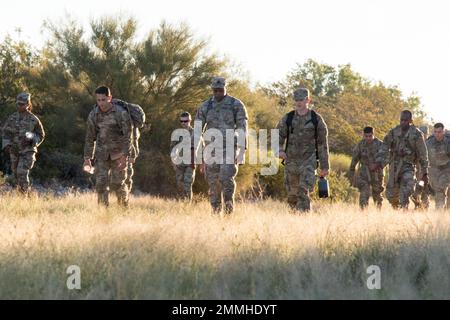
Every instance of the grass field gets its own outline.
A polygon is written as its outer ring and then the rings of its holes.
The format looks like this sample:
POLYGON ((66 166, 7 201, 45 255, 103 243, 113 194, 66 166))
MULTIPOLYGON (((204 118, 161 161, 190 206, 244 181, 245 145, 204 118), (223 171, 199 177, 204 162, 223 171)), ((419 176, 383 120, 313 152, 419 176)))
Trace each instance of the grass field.
POLYGON ((3 196, 0 200, 0 299, 347 299, 410 299, 450 298, 450 214, 437 212, 394 212, 387 207, 381 212, 372 209, 361 213, 355 205, 317 203, 313 214, 302 215, 288 214, 286 204, 270 200, 253 203, 239 203, 235 214, 230 217, 214 217, 209 214, 209 205, 205 200, 193 205, 174 201, 148 197, 132 198, 130 210, 124 211, 114 205, 108 210, 98 208, 93 194, 60 198, 42 197, 25 200, 12 196, 3 196), (381 290, 369 290, 367 286, 367 269, 372 264, 381 268, 381 290), (80 266, 81 273, 81 290, 67 289, 67 268, 72 265, 80 266))

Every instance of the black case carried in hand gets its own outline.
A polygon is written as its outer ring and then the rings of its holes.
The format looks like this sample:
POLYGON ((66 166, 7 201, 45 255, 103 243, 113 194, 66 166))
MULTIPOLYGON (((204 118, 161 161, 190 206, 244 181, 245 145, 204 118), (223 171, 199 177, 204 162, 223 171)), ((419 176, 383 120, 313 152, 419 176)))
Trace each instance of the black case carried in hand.
POLYGON ((327 179, 321 176, 318 182, 318 190, 319 198, 328 198, 330 193, 329 190, 329 184, 327 179))

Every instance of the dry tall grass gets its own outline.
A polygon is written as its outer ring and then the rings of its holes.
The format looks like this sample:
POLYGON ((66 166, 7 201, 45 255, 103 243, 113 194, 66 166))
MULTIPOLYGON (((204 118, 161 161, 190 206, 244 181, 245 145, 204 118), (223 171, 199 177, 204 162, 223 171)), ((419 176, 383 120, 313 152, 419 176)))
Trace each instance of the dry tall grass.
POLYGON ((395 212, 387 208, 380 212, 373 209, 362 213, 354 205, 318 203, 314 213, 303 215, 289 214, 285 204, 273 201, 238 204, 234 216, 218 218, 210 215, 208 202, 203 201, 193 205, 150 197, 132 198, 130 211, 123 211, 113 205, 109 210, 98 209, 94 194, 60 198, 44 197, 22 200, 13 196, 0 198, 0 299, 285 299, 365 299, 450 298, 450 214, 435 212, 395 212), (369 276, 366 271, 369 265, 378 265, 381 269, 381 290, 369 290, 365 284, 369 276), (81 290, 68 290, 66 269, 71 265, 78 265, 81 269, 81 290))

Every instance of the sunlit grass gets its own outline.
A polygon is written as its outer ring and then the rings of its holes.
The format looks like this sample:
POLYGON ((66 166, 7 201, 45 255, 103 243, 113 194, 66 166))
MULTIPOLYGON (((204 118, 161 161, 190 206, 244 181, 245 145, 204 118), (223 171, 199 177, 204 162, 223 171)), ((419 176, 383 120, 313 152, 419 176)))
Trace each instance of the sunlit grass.
POLYGON ((284 203, 269 200, 251 203, 238 203, 236 213, 228 218, 211 216, 209 204, 205 201, 191 204, 151 197, 132 198, 130 210, 125 211, 114 204, 109 210, 97 207, 95 195, 86 194, 61 198, 37 197, 25 200, 10 195, 0 198, 0 298, 91 299, 343 299, 450 298, 450 215, 438 212, 397 212, 386 207, 382 212, 372 209, 361 213, 355 205, 316 203, 314 212, 304 215, 291 214, 284 203), (369 275, 366 271, 369 265, 377 265, 381 268, 382 290, 369 290, 365 284, 369 275), (81 290, 68 290, 66 269, 71 265, 78 265, 81 269, 81 290))

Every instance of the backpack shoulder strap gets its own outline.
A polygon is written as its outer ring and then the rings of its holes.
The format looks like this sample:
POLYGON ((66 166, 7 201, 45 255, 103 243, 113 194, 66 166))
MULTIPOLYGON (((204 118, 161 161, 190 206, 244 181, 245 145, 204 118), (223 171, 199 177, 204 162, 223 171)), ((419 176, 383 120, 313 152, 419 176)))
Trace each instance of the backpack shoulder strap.
POLYGON ((316 130, 317 130, 318 124, 318 118, 317 113, 313 110, 311 110, 311 120, 316 130))
POLYGON ((288 130, 287 135, 288 137, 290 133, 293 133, 293 129, 292 124, 295 113, 295 110, 293 110, 287 114, 286 123, 288 130))
POLYGON ((314 130, 315 130, 314 134, 315 138, 315 145, 317 166, 318 168, 319 162, 318 142, 318 120, 317 113, 313 110, 311 110, 311 120, 314 126, 314 130))
POLYGON ((287 115, 286 121, 287 129, 287 135, 286 139, 285 152, 287 152, 288 145, 289 141, 289 136, 292 132, 293 134, 293 128, 292 126, 293 118, 295 114, 295 110, 291 110, 287 115))
MULTIPOLYGON (((115 108, 115 116, 117 124, 119 127, 123 135, 122 120, 120 112, 124 110, 127 111, 130 116, 130 114, 128 108, 125 107, 120 104, 113 104, 113 108, 115 108)), ((131 123, 133 127, 132 120, 131 122, 131 123)))
MULTIPOLYGON (((128 102, 125 101, 120 99, 114 99, 113 101, 115 102, 112 104, 116 106, 116 118, 118 120, 121 118, 119 117, 118 117, 120 109, 118 108, 117 107, 118 106, 122 107, 125 111, 126 110, 130 117, 131 119, 131 114, 128 102)), ((132 124, 133 126, 133 121, 132 124)))

